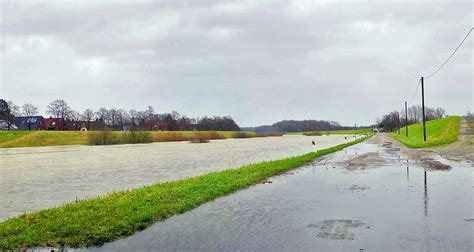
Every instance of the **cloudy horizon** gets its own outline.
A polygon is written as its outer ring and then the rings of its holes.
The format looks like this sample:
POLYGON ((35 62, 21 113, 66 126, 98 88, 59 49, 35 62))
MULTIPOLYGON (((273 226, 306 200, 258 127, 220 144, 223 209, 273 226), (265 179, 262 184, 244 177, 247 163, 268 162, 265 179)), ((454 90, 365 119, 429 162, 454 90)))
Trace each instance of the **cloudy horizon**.
MULTIPOLYGON (((222 115, 232 116, 240 126, 253 126, 269 124, 286 119, 311 119, 336 121, 344 125, 370 125, 387 112, 401 109, 405 100, 409 100, 415 91, 420 77, 429 75, 447 58, 471 28, 474 20, 473 2, 448 2, 318 3, 309 1, 261 2, 251 1, 227 2, 207 1, 113 2, 76 1, 32 3, 13 1, 1 1, 1 75, 0 96, 17 104, 32 103, 44 114, 48 103, 55 99, 65 99, 74 110, 96 109, 100 107, 144 110, 150 104, 159 113, 175 111, 191 117, 222 115)), ((426 105, 430 107, 444 107, 449 114, 461 115, 473 109, 473 36, 471 35, 450 62, 437 74, 425 82, 426 105)), ((419 104, 421 99, 418 93, 411 105, 419 104)))

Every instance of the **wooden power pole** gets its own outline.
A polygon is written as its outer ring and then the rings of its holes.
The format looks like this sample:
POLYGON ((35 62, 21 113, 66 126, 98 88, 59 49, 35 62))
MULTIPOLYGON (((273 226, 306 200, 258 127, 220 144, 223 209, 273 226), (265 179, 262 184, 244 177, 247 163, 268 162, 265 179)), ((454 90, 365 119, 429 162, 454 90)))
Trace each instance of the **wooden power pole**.
POLYGON ((424 77, 421 77, 421 81, 422 95, 422 110, 423 130, 423 134, 424 140, 426 143, 426 131, 425 114, 425 110, 424 93, 424 77))
POLYGON ((408 125, 407 110, 407 103, 405 100, 405 123, 406 133, 406 137, 408 137, 408 125))

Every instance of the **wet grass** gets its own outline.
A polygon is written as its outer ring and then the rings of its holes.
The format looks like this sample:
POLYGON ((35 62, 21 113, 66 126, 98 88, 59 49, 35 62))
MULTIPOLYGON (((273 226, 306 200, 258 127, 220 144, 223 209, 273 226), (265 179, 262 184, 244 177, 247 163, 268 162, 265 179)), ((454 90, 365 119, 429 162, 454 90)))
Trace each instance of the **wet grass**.
POLYGON ((346 130, 339 130, 321 131, 317 131, 297 132, 292 132, 287 134, 292 135, 305 135, 309 136, 328 135, 338 135, 343 134, 347 135, 362 134, 368 134, 372 131, 371 130, 370 128, 362 128, 364 129, 346 130))
POLYGON ((12 218, 0 223, 0 249, 14 249, 30 247, 63 246, 81 247, 86 246, 96 246, 131 235, 140 230, 144 229, 154 223, 172 216, 192 209, 204 203, 255 184, 266 178, 300 166, 316 158, 341 150, 364 140, 364 137, 354 141, 302 155, 275 161, 263 162, 176 181, 156 184, 125 191, 109 194, 96 198, 81 200, 58 207, 25 214, 12 218))
POLYGON ((428 141, 424 142, 423 137, 423 129, 421 123, 410 125, 408 127, 408 132, 410 136, 406 137, 405 132, 405 127, 400 129, 400 134, 397 132, 393 132, 389 135, 396 139, 404 145, 411 148, 415 148, 430 147, 439 146, 449 144, 457 141, 460 129, 460 116, 450 116, 452 117, 441 118, 443 119, 434 120, 426 122, 426 128, 427 140, 428 141))
MULTIPOLYGON (((91 143, 91 136, 96 137, 99 131, 90 131, 86 132, 76 131, 0 131, 0 148, 23 147, 53 146, 70 145, 86 145, 91 143)), ((207 135, 209 140, 234 138, 234 134, 239 133, 239 136, 245 136, 245 138, 271 136, 275 136, 275 134, 258 134, 254 132, 217 131, 142 131, 151 133, 151 142, 191 141, 196 138, 196 135, 207 135)), ((116 141, 110 141, 110 144, 122 144, 128 142, 119 139, 126 139, 125 132, 116 131, 110 134, 116 138, 116 141)))

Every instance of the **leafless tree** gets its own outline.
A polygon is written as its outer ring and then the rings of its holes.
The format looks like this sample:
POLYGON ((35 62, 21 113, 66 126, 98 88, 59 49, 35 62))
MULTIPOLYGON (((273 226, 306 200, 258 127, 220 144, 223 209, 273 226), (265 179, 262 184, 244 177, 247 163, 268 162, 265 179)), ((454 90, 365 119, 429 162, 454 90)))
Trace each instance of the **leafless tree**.
POLYGON ((22 107, 22 114, 25 116, 34 116, 38 114, 38 108, 33 105, 29 103, 25 103, 22 107))
POLYGON ((59 99, 51 102, 47 107, 47 113, 54 116, 58 118, 62 118, 62 119, 66 118, 66 117, 70 111, 71 110, 68 104, 63 100, 59 99))
POLYGON ((7 101, 10 111, 10 114, 14 116, 19 116, 21 115, 20 111, 20 107, 19 106, 15 104, 10 100, 11 101, 7 101))
POLYGON ((132 109, 131 109, 128 114, 129 114, 131 126, 132 129, 135 128, 135 125, 138 125, 139 120, 138 119, 138 112, 136 110, 132 109))
POLYGON ((125 129, 124 128, 124 125, 127 123, 128 119, 128 114, 125 110, 121 109, 119 109, 116 111, 117 117, 116 115, 118 124, 119 125, 121 130, 125 129))
POLYGON ((437 109, 436 107, 435 114, 436 118, 439 119, 444 117, 445 115, 446 117, 446 110, 440 107, 438 107, 437 109))
POLYGON ((144 114, 144 119, 145 123, 149 126, 149 130, 153 130, 153 126, 155 122, 155 112, 153 107, 152 106, 148 106, 148 109, 144 111, 143 116, 144 114))
POLYGON ((111 125, 112 125, 112 129, 115 129, 115 127, 117 120, 117 110, 116 108, 112 108, 108 111, 108 115, 111 125))
POLYGON ((86 123, 87 130, 90 130, 90 123, 94 118, 95 113, 94 112, 92 109, 88 109, 84 110, 84 111, 82 115, 83 120, 87 122, 86 123))
POLYGON ((79 121, 81 119, 81 115, 80 112, 74 110, 70 110, 67 115, 66 118, 69 120, 75 121, 79 121))
POLYGON ((101 107, 101 109, 100 107, 96 113, 98 119, 104 122, 106 122, 108 115, 108 110, 105 108, 101 107))

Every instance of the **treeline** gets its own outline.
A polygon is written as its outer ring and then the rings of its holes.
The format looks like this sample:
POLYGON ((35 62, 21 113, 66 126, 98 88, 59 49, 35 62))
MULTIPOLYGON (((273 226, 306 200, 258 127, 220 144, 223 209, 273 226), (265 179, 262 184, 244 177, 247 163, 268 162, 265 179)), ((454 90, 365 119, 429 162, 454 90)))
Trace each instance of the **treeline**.
MULTIPOLYGON (((406 123, 405 110, 399 111, 394 111, 384 115, 379 119, 377 121, 377 126, 386 130, 384 131, 393 131, 397 129, 405 126, 422 122, 422 107, 419 105, 415 105, 407 108, 407 113, 408 123, 406 123)), ((447 116, 446 110, 439 107, 435 109, 433 108, 425 107, 425 119, 428 121, 442 118, 447 116)))
MULTIPOLYGON (((212 131, 216 130, 221 131, 240 131, 240 128, 234 120, 229 116, 219 116, 196 118, 191 118, 174 111, 170 113, 156 113, 154 108, 150 106, 145 110, 141 111, 132 109, 128 111, 120 108, 100 108, 96 110, 88 109, 81 112, 75 110, 70 107, 66 101, 62 100, 53 100, 47 107, 47 115, 56 118, 64 119, 67 122, 76 122, 75 125, 81 123, 89 130, 100 130, 104 128, 114 130, 158 130, 181 131, 191 130, 212 131)), ((9 125, 14 123, 15 117, 24 116, 40 116, 37 107, 27 103, 20 107, 12 102, 0 98, 0 119, 8 123, 9 125)))
POLYGON ((299 132, 314 131, 333 130, 350 129, 354 129, 351 127, 345 127, 341 126, 338 122, 331 121, 317 120, 285 120, 278 122, 271 125, 267 125, 255 127, 242 128, 245 130, 254 131, 258 133, 270 132, 274 131, 281 132, 299 132))

